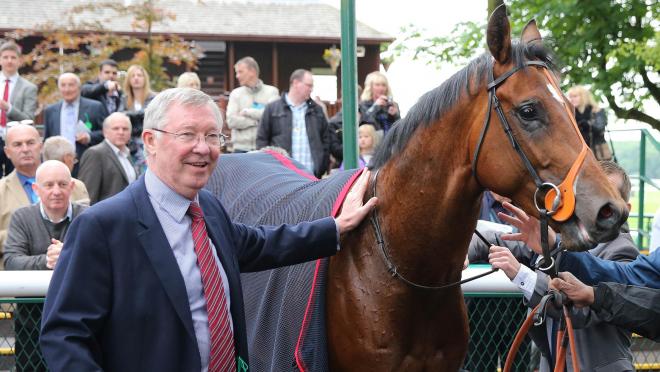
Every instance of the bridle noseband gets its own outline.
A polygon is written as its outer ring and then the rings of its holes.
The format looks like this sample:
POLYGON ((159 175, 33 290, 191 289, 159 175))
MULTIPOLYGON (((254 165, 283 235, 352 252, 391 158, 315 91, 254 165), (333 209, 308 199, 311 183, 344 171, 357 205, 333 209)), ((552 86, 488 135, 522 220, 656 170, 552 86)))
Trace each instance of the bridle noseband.
MULTIPOLYGON (((588 148, 580 133, 573 114, 565 101, 563 103, 576 132, 582 144, 581 151, 569 170, 565 179, 557 186, 550 182, 543 182, 517 140, 503 110, 496 93, 497 87, 501 85, 511 76, 520 70, 530 66, 542 67, 544 74, 559 95, 561 91, 552 76, 546 63, 532 60, 513 68, 495 79, 491 69, 489 73, 489 83, 487 87, 489 97, 486 117, 475 150, 472 162, 472 172, 478 184, 481 185, 476 170, 479 154, 489 126, 492 108, 494 107, 503 129, 511 144, 518 154, 528 172, 534 180, 537 189, 534 195, 534 201, 540 215, 541 227, 541 243, 544 258, 539 269, 547 273, 552 277, 556 277, 556 266, 548 245, 547 228, 548 216, 559 222, 567 220, 573 214, 575 206, 575 182, 579 171, 587 154, 588 148), (545 192, 544 205, 539 208, 537 200, 539 191, 545 192)), ((377 242, 389 273, 413 288, 429 290, 438 290, 453 287, 479 278, 498 270, 494 269, 470 278, 438 286, 428 286, 415 283, 403 276, 393 262, 385 243, 378 216, 378 208, 374 208, 370 219, 375 232, 377 242)), ((379 169, 374 172, 372 182, 372 196, 376 196, 379 169)), ((480 234, 476 232, 480 238, 490 245, 480 234)))

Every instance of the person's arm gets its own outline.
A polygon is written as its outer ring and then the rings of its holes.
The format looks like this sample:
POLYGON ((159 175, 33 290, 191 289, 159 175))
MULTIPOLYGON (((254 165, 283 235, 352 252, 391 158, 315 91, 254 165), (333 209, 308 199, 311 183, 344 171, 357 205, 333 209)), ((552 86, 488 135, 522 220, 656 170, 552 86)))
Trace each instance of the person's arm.
POLYGON ((8 229, 8 235, 4 247, 4 265, 6 270, 46 270, 46 253, 35 255, 30 255, 30 238, 28 232, 32 224, 40 222, 38 221, 30 221, 27 219, 23 209, 19 209, 12 215, 8 229))
POLYGON ((111 261, 111 250, 106 239, 98 239, 107 233, 107 227, 103 228, 94 215, 85 213, 74 219, 66 236, 65 242, 51 280, 44 305, 40 338, 40 346, 45 360, 51 371, 101 371, 102 355, 100 356, 102 332, 111 307, 112 286, 111 261))
POLYGON ((582 281, 591 285, 601 282, 607 281, 654 288, 660 288, 660 251, 655 251, 648 255, 640 255, 633 261, 629 263, 603 260, 584 252, 564 252, 558 263, 559 270, 564 271, 569 271, 582 281))
POLYGON ((560 290, 578 307, 590 306, 592 311, 604 322, 621 327, 656 341, 660 341, 660 290, 646 287, 631 286, 619 283, 600 283, 595 287, 588 286, 581 282, 569 272, 560 272, 558 278, 553 279, 551 283, 552 287, 560 290))
MULTIPOLYGON (((247 115, 242 114, 242 110, 240 106, 240 96, 239 98, 236 90, 235 90, 230 94, 229 98, 226 115, 227 119, 227 126, 231 129, 244 129, 256 126, 259 124, 259 120, 247 115)), ((259 109, 259 113, 263 114, 263 109, 259 109)))
POLYGON ((262 118, 258 127, 256 142, 257 150, 262 148, 270 145, 271 137, 271 111, 273 106, 269 104, 264 110, 262 118))
POLYGON ((103 181, 103 173, 99 166, 102 164, 100 157, 104 155, 97 152, 95 148, 84 152, 81 160, 77 178, 84 183, 90 198, 90 204, 92 205, 98 202, 100 197, 103 181))
POLYGON ((84 97, 93 99, 97 100, 103 95, 107 94, 108 90, 105 85, 105 84, 100 82, 96 83, 89 81, 81 85, 81 95, 84 97))
POLYGON ((590 121, 590 123, 594 132, 601 133, 604 131, 607 124, 607 117, 606 113, 604 109, 601 109, 601 110, 592 114, 593 118, 594 119, 590 121))
POLYGON ((11 120, 15 121, 28 120, 34 120, 37 107, 37 99, 38 91, 36 85, 30 84, 25 84, 25 88, 23 92, 23 107, 20 109, 13 105, 7 113, 7 117, 11 120))
POLYGON ((106 117, 109 115, 105 106, 101 102, 93 101, 97 105, 92 106, 93 110, 91 113, 87 114, 88 115, 92 125, 91 132, 91 139, 90 146, 96 145, 104 140, 102 128, 102 124, 106 117))

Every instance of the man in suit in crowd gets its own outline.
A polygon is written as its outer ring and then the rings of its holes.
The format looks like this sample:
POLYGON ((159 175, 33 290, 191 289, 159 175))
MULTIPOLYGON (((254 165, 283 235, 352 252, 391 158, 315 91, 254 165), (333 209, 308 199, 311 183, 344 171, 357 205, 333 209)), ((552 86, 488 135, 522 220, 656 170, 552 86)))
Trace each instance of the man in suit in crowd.
POLYGON ((320 178, 328 169, 329 161, 330 135, 327 120, 322 108, 310 97, 313 89, 313 74, 305 69, 298 69, 291 74, 289 91, 283 94, 281 98, 267 105, 262 116, 257 135, 257 149, 269 146, 274 146, 283 148, 296 160, 302 164, 309 172, 320 178))
MULTIPOLYGON (((44 139, 57 135, 62 135, 75 145, 78 158, 81 159, 84 152, 89 146, 100 143, 103 139, 101 124, 108 114, 104 106, 99 102, 80 96, 80 80, 78 76, 72 73, 63 73, 58 79, 58 88, 62 98, 59 102, 49 105, 44 112, 44 139)), ((77 166, 72 175, 77 176, 77 166)))
POLYGON ((125 114, 116 112, 107 117, 103 123, 103 134, 106 140, 88 149, 84 154, 80 162, 79 179, 85 183, 91 199, 91 205, 116 194, 122 190, 138 177, 127 145, 131 137, 131 121, 125 114))
POLYGON ((241 86, 233 90, 230 94, 227 109, 227 126, 232 130, 231 137, 234 152, 246 152, 256 150, 256 142, 257 130, 266 105, 278 98, 278 89, 272 86, 264 84, 259 77, 259 67, 255 59, 248 56, 239 60, 234 66, 236 77, 241 86))
MULTIPOLYGON (((571 314, 575 331, 577 348, 580 352, 578 358, 581 370, 626 371, 633 371, 631 344, 631 334, 623 329, 606 323, 587 308, 573 308, 571 314)), ((523 292, 526 304, 530 307, 536 306, 547 292, 550 280, 549 276, 539 271, 533 271, 519 262, 509 248, 493 246, 490 249, 489 260, 493 267, 500 268, 523 292)), ((612 261, 631 262, 640 254, 629 233, 622 231, 617 238, 609 242, 599 244, 588 252, 593 256, 612 261)), ((542 355, 540 371, 548 371, 553 369, 554 345, 549 336, 554 333, 553 326, 554 320, 548 317, 547 326, 531 328, 530 335, 541 351, 542 355)), ((617 189, 624 200, 628 201, 630 197, 631 183, 624 169, 612 161, 601 161, 600 165, 610 181, 617 189)), ((509 237, 502 236, 506 239, 515 237, 520 238, 530 236, 530 228, 538 229, 538 225, 531 227, 519 221, 529 219, 521 210, 506 203, 504 207, 512 212, 513 217, 500 215, 504 219, 520 229, 520 234, 513 234, 509 237)), ((570 364, 570 355, 566 357, 570 371, 574 370, 570 364)), ((531 264, 536 261, 533 257, 531 264)))
POLYGON ((121 88, 118 78, 118 65, 116 61, 109 59, 101 62, 98 76, 95 80, 86 82, 81 89, 81 95, 86 98, 92 99, 98 101, 104 105, 108 114, 124 111, 121 88))
MULTIPOLYGON (((70 174, 72 174, 74 168, 78 161, 74 145, 70 143, 67 139, 62 136, 54 136, 46 139, 43 144, 42 149, 42 161, 56 160, 65 164, 69 170, 70 174)), ((75 185, 71 197, 76 203, 88 206, 90 205, 90 199, 89 194, 85 185, 81 180, 75 178, 71 178, 75 185)))
POLYGON ((249 361, 240 272, 258 271, 332 255, 338 251, 339 237, 356 227, 377 203, 375 197, 362 205, 368 177, 367 172, 348 195, 338 219, 326 218, 293 226, 253 227, 232 223, 224 209, 213 195, 202 189, 215 168, 223 140, 221 135, 222 119, 217 105, 203 92, 189 88, 174 88, 160 93, 146 109, 142 138, 144 142, 149 167, 145 175, 118 194, 93 206, 73 222, 51 281, 45 304, 40 342, 44 356, 51 371, 94 370, 117 371, 247 371, 249 361))
MULTIPOLYGON (((10 40, 0 46, 0 147, 4 147, 7 123, 12 121, 33 120, 37 105, 37 86, 23 78, 19 74, 21 51, 19 46, 10 40)), ((13 170, 13 166, 4 153, 0 153, 0 177, 7 175, 13 170)))
POLYGON ((18 208, 36 203, 39 199, 31 187, 35 180, 36 169, 40 164, 40 156, 41 144, 38 131, 33 127, 22 123, 8 129, 5 142, 4 153, 12 163, 14 170, 8 175, 0 180, 0 253, 4 251, 3 247, 7 236, 7 230, 11 215, 18 208))
MULTIPOLYGON (((36 181, 32 186, 39 198, 39 203, 17 209, 12 215, 5 247, 4 261, 6 270, 47 270, 55 268, 62 246, 62 242, 70 224, 86 207, 69 201, 75 184, 66 165, 56 160, 49 160, 41 164, 36 170, 36 181)), ((44 305, 40 303, 17 304, 15 324, 16 338, 15 350, 17 371, 47 371, 38 351, 39 324, 34 321, 40 317, 44 305)))

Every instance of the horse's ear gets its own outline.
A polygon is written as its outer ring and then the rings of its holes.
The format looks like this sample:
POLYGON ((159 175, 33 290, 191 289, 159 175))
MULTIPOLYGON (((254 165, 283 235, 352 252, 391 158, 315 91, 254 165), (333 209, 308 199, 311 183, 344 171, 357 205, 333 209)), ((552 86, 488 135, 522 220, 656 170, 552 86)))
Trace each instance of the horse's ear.
POLYGON ((534 43, 542 43, 542 37, 537 27, 535 19, 531 19, 526 25, 523 29, 521 37, 522 41, 527 44, 534 43))
POLYGON ((490 16, 487 28, 487 44, 490 51, 496 61, 502 64, 506 64, 511 59, 511 30, 508 18, 506 14, 506 6, 502 4, 496 8, 490 16))

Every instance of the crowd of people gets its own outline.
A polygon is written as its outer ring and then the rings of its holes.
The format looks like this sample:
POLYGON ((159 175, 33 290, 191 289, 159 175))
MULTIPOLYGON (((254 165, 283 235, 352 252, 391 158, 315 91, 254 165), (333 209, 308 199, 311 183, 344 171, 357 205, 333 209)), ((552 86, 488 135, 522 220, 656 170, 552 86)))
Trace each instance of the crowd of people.
MULTIPOLYGON (((113 60, 102 61, 96 78, 83 84, 78 75, 66 71, 56 79, 61 100, 46 107, 43 113, 43 138, 34 125, 38 88, 19 74, 21 50, 13 41, 0 46, 0 169, 0 270, 56 270, 46 299, 41 345, 51 370, 123 369, 130 364, 154 371, 175 365, 182 370, 232 368, 247 358, 238 271, 289 264, 333 254, 338 250, 338 236, 355 227, 376 204, 375 199, 362 203, 368 175, 364 176, 337 220, 327 219, 291 227, 254 229, 232 224, 219 204, 201 190, 214 168, 224 141, 221 112, 211 98, 202 92, 199 76, 189 71, 179 76, 176 88, 159 93, 153 92, 147 71, 139 64, 128 67, 123 84, 119 81, 119 65, 113 60), (122 291, 140 291, 139 303, 128 303, 121 295, 122 291), (205 214, 222 221, 222 227, 203 224, 205 214), (171 246, 174 256, 149 247, 171 246), (221 246, 226 258, 208 248, 221 246), (163 291, 154 291, 162 281, 169 284, 163 291), (135 329, 143 338, 131 339, 135 329), (216 342, 236 346, 218 348, 216 342)), ((606 365, 616 371, 633 370, 629 332, 634 331, 657 340, 660 336, 657 326, 644 321, 659 314, 660 255, 640 256, 628 232, 623 230, 614 241, 601 244, 585 254, 564 254, 559 267, 572 271, 552 280, 534 268, 539 251, 532 218, 494 193, 486 193, 481 218, 514 226, 516 234, 488 233, 498 245, 488 247, 475 238, 468 254, 471 262, 488 262, 501 269, 523 292, 525 306, 534 306, 550 286, 563 290, 576 305, 572 315, 580 328, 576 339, 588 351, 579 356, 583 369, 606 365), (655 302, 638 304, 641 293, 655 302), (601 281, 615 281, 639 286, 629 287, 601 281), (594 272, 584 268, 604 267, 594 272), (646 305, 646 311, 631 311, 646 305), (602 263, 598 258, 617 262, 602 263)), ((244 153, 267 147, 279 147, 311 174, 321 179, 335 168, 343 169, 341 112, 329 119, 325 105, 312 95, 314 80, 311 71, 297 68, 291 75, 286 93, 262 82, 257 61, 248 55, 233 65, 239 86, 230 92, 225 121, 231 132, 229 152, 244 153)), ((385 74, 375 71, 367 75, 358 108, 359 168, 367 167, 382 138, 401 116, 385 74)), ((603 135, 607 116, 583 86, 568 91, 581 133, 599 159, 612 158, 603 135)), ((612 161, 603 161, 603 169, 625 200, 630 198, 630 182, 624 170, 612 161)), ((553 367, 552 321, 533 339, 542 351, 542 371, 553 367)), ((16 353, 31 354, 35 338, 16 337, 16 353)))

